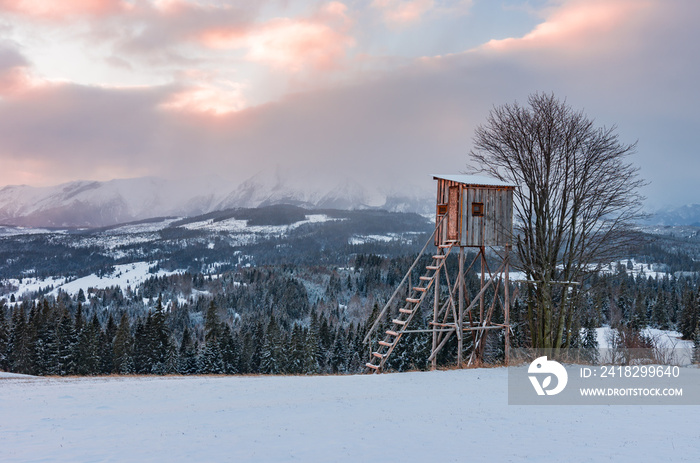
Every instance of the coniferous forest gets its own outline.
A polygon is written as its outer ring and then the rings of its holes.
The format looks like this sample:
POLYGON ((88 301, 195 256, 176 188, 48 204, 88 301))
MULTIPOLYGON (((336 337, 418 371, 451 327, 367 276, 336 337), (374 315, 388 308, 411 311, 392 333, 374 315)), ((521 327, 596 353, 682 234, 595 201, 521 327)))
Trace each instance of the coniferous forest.
MULTIPOLYGON (((265 230, 305 218, 312 212, 290 206, 223 212, 175 222, 156 232, 124 233, 118 229, 0 236, 0 370, 38 375, 178 374, 329 374, 362 372, 372 344, 363 342, 367 330, 401 281, 434 226, 420 216, 379 211, 323 211, 330 220, 317 224, 306 224, 274 235, 265 230), (61 276, 68 282, 86 275, 114 275, 116 266, 139 261, 154 262, 148 278, 137 284, 86 289, 70 294, 48 285, 14 297, 23 278, 61 276), (216 227, 232 217, 263 228, 253 240, 216 227), (184 228, 192 223, 208 223, 212 231, 184 228)), ((586 279, 576 290, 577 305, 574 317, 567 321, 572 333, 565 341, 568 347, 594 347, 593 330, 605 324, 623 331, 640 346, 650 342, 642 333, 645 326, 679 331, 685 339, 700 342, 700 242, 698 233, 669 228, 659 235, 645 235, 637 248, 626 251, 631 259, 607 264, 603 271, 586 279)), ((431 343, 430 334, 406 334, 386 365, 391 370, 425 369, 431 343)), ((512 346, 529 346, 526 288, 514 281, 511 291, 512 346)), ((495 332, 487 337, 485 360, 493 363, 503 360, 503 335, 495 332)), ((426 328, 432 315, 431 294, 412 324, 412 328, 426 328)), ((451 365, 456 357, 456 340, 451 340, 437 357, 440 365, 451 365)), ((477 294, 480 282, 475 269, 466 278, 468 294, 477 294)), ((416 282, 429 259, 426 255, 410 278, 416 282)), ((452 255, 445 264, 453 275, 458 264, 452 255)), ((498 308, 492 318, 497 324, 504 319, 498 308)), ((398 307, 382 321, 388 325, 398 307)), ((472 349, 468 338, 464 349, 472 349)))
MULTIPOLYGON (((117 287, 54 297, 0 302, 0 370, 37 375, 180 374, 337 374, 362 372, 370 347, 362 341, 370 324, 411 263, 411 257, 388 258, 375 255, 357 255, 346 269, 290 265, 252 268, 210 276, 189 273, 151 278, 137 290, 124 292, 117 287)), ((679 330, 685 339, 700 340, 700 282, 697 274, 656 277, 629 274, 625 265, 619 264, 614 272, 592 277, 581 291, 580 306, 574 325, 579 336, 569 341, 571 347, 591 347, 590 330, 605 324, 639 334, 645 327, 679 330)), ((406 335, 388 364, 392 370, 426 369, 431 337, 425 334, 406 335)), ((524 320, 525 302, 516 287, 512 312, 513 346, 528 346, 528 330, 524 320)), ((488 361, 502 361, 503 336, 491 335, 488 345, 488 361)), ((445 366, 455 361, 456 347, 446 348, 438 361, 445 366)), ((479 286, 476 272, 467 283, 473 290, 479 286)), ((427 309, 417 324, 427 326, 427 309)))

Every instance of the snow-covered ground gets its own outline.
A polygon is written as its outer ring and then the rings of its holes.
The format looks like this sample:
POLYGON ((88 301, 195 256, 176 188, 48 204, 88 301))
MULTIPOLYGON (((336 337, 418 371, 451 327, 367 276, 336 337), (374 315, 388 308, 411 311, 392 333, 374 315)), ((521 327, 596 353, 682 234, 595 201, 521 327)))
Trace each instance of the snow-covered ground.
MULTIPOLYGON (((618 263, 623 266, 627 274, 637 277, 642 276, 646 278, 650 277, 654 279, 659 279, 664 277, 668 272, 662 271, 666 266, 659 264, 652 264, 640 263, 633 259, 623 259, 618 262, 613 262, 600 266, 600 272, 604 274, 615 274, 618 270, 618 263)), ((520 271, 511 271, 509 277, 511 281, 527 281, 525 273, 520 271)), ((592 264, 590 267, 591 271, 597 269, 598 264, 592 264)))
MULTIPOLYGON (((682 334, 676 331, 663 330, 652 328, 645 328, 642 332, 642 334, 652 339, 656 347, 663 350, 665 354, 673 354, 674 363, 681 365, 688 365, 692 363, 693 342, 689 340, 682 340, 682 334)), ((599 349, 609 349, 612 347, 613 335, 613 330, 608 326, 596 328, 596 336, 598 343, 599 349)))
POLYGON ((398 242, 411 241, 415 235, 419 235, 421 232, 406 232, 404 233, 390 233, 382 235, 373 234, 367 235, 354 235, 349 238, 348 244, 353 245, 358 245, 370 243, 385 242, 390 242, 394 241, 398 242))
POLYGON ((154 273, 149 273, 149 268, 153 267, 158 262, 136 262, 128 264, 115 265, 113 273, 100 275, 93 274, 67 282, 65 278, 50 278, 46 279, 24 278, 21 283, 16 279, 5 280, 18 289, 12 293, 6 294, 0 294, 0 297, 10 298, 13 293, 16 299, 21 299, 25 293, 29 293, 53 286, 53 290, 47 294, 56 296, 59 290, 74 295, 82 289, 87 297, 89 288, 103 289, 117 286, 124 290, 129 286, 135 288, 149 278, 155 276, 159 277, 184 272, 182 271, 166 271, 161 269, 154 273))
POLYGON ((43 228, 22 227, 0 226, 0 237, 16 236, 21 235, 51 234, 64 234, 67 232, 63 230, 51 230, 43 228))
POLYGON ((248 225, 248 220, 241 220, 233 218, 220 221, 208 220, 189 223, 181 227, 192 230, 206 230, 216 232, 243 233, 249 233, 269 235, 280 235, 297 228, 305 224, 314 223, 320 223, 329 221, 340 220, 331 218, 324 214, 312 214, 306 216, 305 220, 296 222, 288 225, 248 225))
MULTIPOLYGON (((271 462, 293 461, 308 462, 433 462, 610 462, 697 461, 700 447, 697 406, 508 406, 506 367, 455 371, 349 376, 299 377, 148 377, 40 379, 14 378, 0 380, 0 453, 3 462, 190 462, 194 461, 271 462)), ((683 374, 695 375, 700 382, 699 369, 684 369, 683 374)))

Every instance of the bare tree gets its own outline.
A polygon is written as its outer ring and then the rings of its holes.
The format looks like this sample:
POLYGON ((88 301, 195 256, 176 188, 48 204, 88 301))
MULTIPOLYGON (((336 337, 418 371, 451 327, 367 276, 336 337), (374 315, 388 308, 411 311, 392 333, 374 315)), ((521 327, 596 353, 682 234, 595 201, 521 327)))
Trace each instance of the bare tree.
POLYGON ((641 205, 643 198, 637 191, 645 182, 638 178, 638 169, 625 159, 636 150, 636 143, 628 145, 620 143, 615 128, 595 127, 593 121, 552 95, 538 93, 529 96, 527 107, 514 103, 496 107, 491 111, 486 123, 476 129, 471 169, 519 185, 514 198, 515 233, 517 237, 515 249, 519 264, 529 280, 527 315, 533 347, 546 348, 568 347, 574 335, 578 287, 574 283, 580 282, 600 265, 618 257, 630 237, 629 225, 642 216, 641 205))

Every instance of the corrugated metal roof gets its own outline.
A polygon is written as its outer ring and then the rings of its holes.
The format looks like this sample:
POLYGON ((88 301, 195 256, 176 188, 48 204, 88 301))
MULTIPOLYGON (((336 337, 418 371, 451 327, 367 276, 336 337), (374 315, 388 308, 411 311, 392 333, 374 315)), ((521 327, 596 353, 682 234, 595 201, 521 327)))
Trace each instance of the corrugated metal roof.
POLYGON ((498 179, 486 176, 472 175, 457 174, 455 175, 434 175, 433 179, 441 179, 476 186, 510 187, 515 188, 517 185, 502 181, 498 179))

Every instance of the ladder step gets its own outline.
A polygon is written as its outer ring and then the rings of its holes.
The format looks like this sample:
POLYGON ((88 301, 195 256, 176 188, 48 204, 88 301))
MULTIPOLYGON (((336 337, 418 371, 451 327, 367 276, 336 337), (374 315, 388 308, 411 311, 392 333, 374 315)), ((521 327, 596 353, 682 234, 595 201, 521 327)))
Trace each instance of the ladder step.
POLYGON ((380 367, 371 363, 366 363, 366 367, 376 370, 379 370, 380 367))
POLYGON ((397 319, 393 319, 392 321, 394 324, 403 325, 401 326, 406 325, 406 321, 397 319))
POLYGON ((420 276, 419 279, 423 281, 432 281, 433 279, 432 277, 422 276, 420 276))
POLYGON ((414 287, 413 290, 421 292, 424 292, 428 289, 424 287, 414 287))
POLYGON ((448 256, 444 255, 433 255, 432 258, 435 259, 444 259, 448 256))
POLYGON ((394 344, 381 340, 377 343, 380 345, 388 347, 390 347, 394 344))
POLYGON ((426 269, 429 270, 437 270, 441 267, 437 266, 435 266, 429 265, 431 266, 426 266, 426 269))
POLYGON ((384 358, 384 354, 382 354, 378 352, 372 352, 372 355, 375 357, 382 359, 384 358))
POLYGON ((411 314, 413 313, 413 310, 401 308, 399 311, 400 313, 411 314))
POLYGON ((419 303, 420 301, 420 299, 412 298, 406 298, 406 301, 410 303, 419 303))
POLYGON ((392 330, 388 330, 387 329, 386 334, 397 337, 398 335, 399 337, 399 333, 392 330))
POLYGON ((443 249, 447 248, 451 248, 452 246, 452 244, 442 244, 438 246, 440 247, 438 248, 443 248, 443 249))

